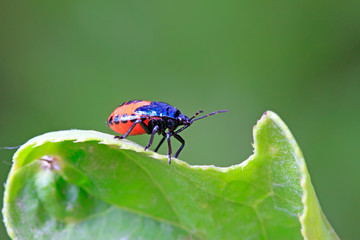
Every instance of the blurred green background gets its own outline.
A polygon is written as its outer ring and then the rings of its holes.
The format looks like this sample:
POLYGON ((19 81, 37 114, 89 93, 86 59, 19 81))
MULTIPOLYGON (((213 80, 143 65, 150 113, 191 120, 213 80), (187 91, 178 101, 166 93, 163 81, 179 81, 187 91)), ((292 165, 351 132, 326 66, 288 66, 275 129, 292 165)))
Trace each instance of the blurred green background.
MULTIPOLYGON (((252 154, 252 127, 265 110, 273 110, 285 121, 297 140, 305 156, 315 189, 325 214, 342 239, 358 239, 360 212, 360 158, 360 1, 170 1, 64 1, 55 2, 43 1, 19 2, 3 1, 0 10, 0 102, 1 106, 0 131, 0 146, 20 145, 32 137, 50 131, 66 129, 92 129, 113 134, 104 123, 113 109, 126 100, 139 99, 168 102, 189 116, 201 108, 207 112, 226 108, 230 112, 199 121, 182 134, 187 144, 180 158, 192 164, 213 164, 224 166, 240 163, 252 154)), ((14 150, 0 150, 1 158, 0 181, 5 183, 14 150)), ((149 136, 136 136, 129 139, 143 145, 147 143, 149 136)), ((1 225, 0 239, 9 239, 1 225)))

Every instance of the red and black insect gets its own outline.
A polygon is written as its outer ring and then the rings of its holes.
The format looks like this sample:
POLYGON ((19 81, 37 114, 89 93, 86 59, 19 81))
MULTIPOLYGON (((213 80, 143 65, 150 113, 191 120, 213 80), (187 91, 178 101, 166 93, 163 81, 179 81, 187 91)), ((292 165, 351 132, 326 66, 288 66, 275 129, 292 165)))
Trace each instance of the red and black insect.
POLYGON ((202 110, 198 111, 194 116, 190 118, 184 115, 176 108, 166 103, 160 102, 155 102, 139 100, 134 100, 123 103, 112 112, 108 119, 107 124, 111 129, 118 133, 123 134, 122 136, 115 136, 115 138, 124 139, 129 135, 151 134, 149 142, 145 149, 146 151, 152 144, 155 133, 162 134, 163 137, 155 150, 156 153, 166 138, 168 145, 168 153, 169 165, 171 162, 171 156, 172 150, 170 141, 170 137, 174 137, 182 144, 174 156, 176 159, 186 143, 184 139, 178 134, 190 126, 193 122, 218 113, 228 112, 227 110, 223 110, 210 113, 198 118, 194 118, 199 114, 203 112, 202 110), (180 129, 176 130, 179 126, 183 126, 180 129))

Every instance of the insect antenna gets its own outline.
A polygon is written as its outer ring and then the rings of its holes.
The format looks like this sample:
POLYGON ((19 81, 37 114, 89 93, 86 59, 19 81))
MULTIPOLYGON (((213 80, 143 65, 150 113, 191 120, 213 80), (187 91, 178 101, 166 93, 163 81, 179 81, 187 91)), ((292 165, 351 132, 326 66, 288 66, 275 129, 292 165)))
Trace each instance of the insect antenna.
POLYGON ((181 132, 190 126, 194 121, 202 119, 215 114, 220 113, 228 112, 228 110, 222 110, 210 113, 201 117, 194 119, 192 119, 198 115, 198 114, 204 112, 201 110, 197 112, 193 117, 189 119, 190 121, 186 125, 179 129, 180 130, 175 131, 175 134, 177 134, 181 132))
POLYGON ((22 145, 18 145, 20 146, 14 146, 10 147, 4 146, 5 147, 0 147, 1 149, 5 149, 9 150, 16 149, 20 148, 22 145))
POLYGON ((190 118, 189 121, 196 117, 198 114, 203 113, 203 110, 200 110, 194 114, 193 117, 190 118))
POLYGON ((228 112, 228 110, 219 110, 221 111, 217 111, 210 113, 198 118, 192 120, 191 122, 202 119, 215 114, 220 113, 228 112))

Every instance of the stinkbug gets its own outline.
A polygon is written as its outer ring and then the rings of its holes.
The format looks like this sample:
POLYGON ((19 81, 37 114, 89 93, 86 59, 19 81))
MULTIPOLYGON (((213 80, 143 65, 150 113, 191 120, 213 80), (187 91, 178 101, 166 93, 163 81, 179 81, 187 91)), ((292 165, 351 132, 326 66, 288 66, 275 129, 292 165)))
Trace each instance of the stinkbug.
POLYGON ((176 108, 164 102, 155 102, 139 100, 133 100, 125 102, 115 109, 108 118, 107 125, 115 132, 122 134, 122 136, 115 136, 115 138, 124 139, 129 135, 151 134, 150 140, 145 148, 146 151, 152 144, 154 136, 157 133, 162 135, 163 137, 154 151, 157 152, 160 147, 167 138, 169 165, 171 162, 171 155, 172 151, 170 139, 173 136, 182 144, 174 156, 176 159, 186 143, 184 139, 178 134, 190 126, 193 122, 218 113, 228 112, 226 110, 222 110, 213 112, 198 118, 194 118, 199 114, 203 112, 202 110, 198 111, 190 118, 184 115, 176 108), (181 128, 177 130, 178 126, 182 126, 181 128))

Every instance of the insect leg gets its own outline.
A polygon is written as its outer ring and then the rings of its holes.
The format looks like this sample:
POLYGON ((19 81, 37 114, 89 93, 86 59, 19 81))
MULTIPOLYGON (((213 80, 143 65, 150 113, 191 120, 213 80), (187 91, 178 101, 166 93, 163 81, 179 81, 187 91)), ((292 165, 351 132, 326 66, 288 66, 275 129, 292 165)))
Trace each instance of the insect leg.
POLYGON ((136 125, 142 121, 143 120, 136 120, 133 124, 125 134, 121 136, 116 136, 113 138, 124 139, 130 134, 130 133, 136 125))
POLYGON ((143 121, 143 119, 140 123, 141 126, 147 134, 151 134, 151 130, 149 128, 143 121))
POLYGON ((168 160, 169 158, 168 164, 171 164, 171 155, 172 151, 170 139, 171 135, 171 133, 170 129, 169 129, 166 135, 168 146, 168 160))
POLYGON ((159 127, 157 124, 153 129, 153 131, 152 131, 150 139, 148 145, 144 148, 144 152, 145 151, 152 145, 154 136, 157 132, 159 128, 159 127))
POLYGON ((154 151, 155 152, 157 152, 160 147, 163 143, 166 137, 166 135, 163 136, 163 137, 154 151))
POLYGON ((179 133, 184 130, 190 126, 190 124, 183 126, 182 128, 174 132, 175 134, 179 133))
POLYGON ((184 139, 182 137, 175 133, 173 133, 173 135, 178 141, 182 143, 182 144, 178 150, 175 154, 174 157, 177 158, 179 154, 184 147, 185 143, 184 139))

